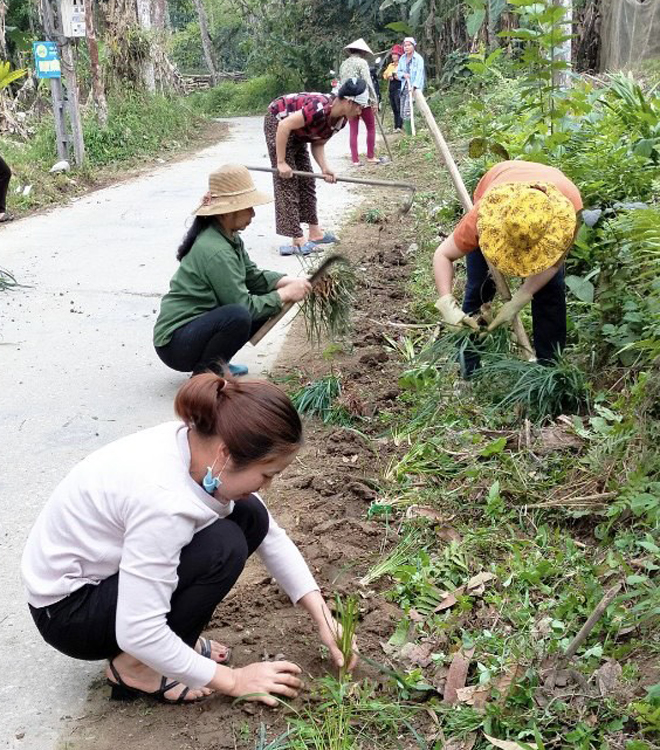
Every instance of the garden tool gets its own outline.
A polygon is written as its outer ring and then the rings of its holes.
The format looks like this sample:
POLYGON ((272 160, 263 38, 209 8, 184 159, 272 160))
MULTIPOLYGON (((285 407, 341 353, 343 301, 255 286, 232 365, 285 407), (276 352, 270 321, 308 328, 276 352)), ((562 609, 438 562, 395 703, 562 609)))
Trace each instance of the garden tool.
MULTIPOLYGON (((262 340, 265 336, 289 311, 296 303, 294 302, 288 302, 283 305, 281 310, 276 314, 267 320, 254 334, 250 339, 250 343, 254 346, 262 340)), ((348 263, 347 258, 340 254, 334 254, 329 256, 325 259, 308 279, 312 287, 324 277, 332 266, 340 262, 344 263, 348 263)))
MULTIPOLYGON (((408 212, 412 206, 414 195, 416 191, 416 186, 410 183, 349 177, 337 176, 336 178, 337 182, 342 182, 392 188, 397 188, 410 190, 410 194, 408 198, 402 202, 399 213, 404 214, 408 212)), ((322 173, 292 170, 294 176, 319 179, 325 179, 322 173)), ((247 166, 247 170, 263 172, 274 174, 279 174, 276 168, 267 167, 247 166)))
MULTIPOLYGON (((472 209, 473 205, 471 198, 465 187, 463 180, 450 152, 446 142, 421 91, 416 90, 415 97, 422 113, 423 113, 436 144, 447 167, 464 209, 468 211, 472 209)), ((536 359, 535 354, 523 325, 517 314, 511 321, 514 335, 526 358, 532 362, 536 359)), ((494 281, 497 291, 506 303, 511 300, 511 294, 506 279, 486 258, 491 276, 494 281)))
POLYGON ((391 162, 395 161, 394 160, 393 155, 391 151, 389 143, 386 136, 380 115, 376 107, 373 108, 374 115, 379 127, 380 133, 384 142, 391 162))
POLYGON ((408 89, 410 112, 411 133, 414 137, 416 134, 416 130, 414 118, 414 112, 413 103, 414 99, 413 94, 413 89, 410 83, 410 80, 408 80, 408 89))

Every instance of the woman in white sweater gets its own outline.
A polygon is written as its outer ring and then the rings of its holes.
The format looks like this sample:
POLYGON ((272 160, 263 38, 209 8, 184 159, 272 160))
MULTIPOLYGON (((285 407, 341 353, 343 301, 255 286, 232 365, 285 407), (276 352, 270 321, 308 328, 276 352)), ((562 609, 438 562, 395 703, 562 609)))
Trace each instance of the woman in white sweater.
POLYGON ((304 606, 317 624, 321 641, 328 647, 337 666, 344 661, 334 639, 337 626, 302 555, 256 494, 292 462, 302 443, 302 424, 288 397, 278 387, 265 381, 241 381, 209 373, 193 377, 178 390, 174 409, 181 421, 166 423, 119 440, 91 454, 71 470, 52 495, 33 527, 23 554, 22 571, 32 616, 43 638, 62 653, 84 660, 109 659, 106 673, 115 699, 130 699, 146 695, 165 702, 183 703, 198 700, 214 691, 231 696, 251 695, 269 705, 276 705, 275 695, 295 698, 301 687, 299 666, 286 661, 254 663, 236 670, 225 666, 229 649, 200 636, 217 606, 236 583, 248 558, 255 550, 293 602, 304 606))

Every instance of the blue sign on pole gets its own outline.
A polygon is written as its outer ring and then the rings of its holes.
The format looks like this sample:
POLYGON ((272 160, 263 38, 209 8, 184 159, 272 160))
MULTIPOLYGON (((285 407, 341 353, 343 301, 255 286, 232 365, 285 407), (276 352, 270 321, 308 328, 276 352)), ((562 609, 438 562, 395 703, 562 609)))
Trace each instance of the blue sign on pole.
POLYGON ((61 78, 61 69, 57 45, 54 41, 40 41, 38 42, 33 42, 33 52, 37 78, 61 78))

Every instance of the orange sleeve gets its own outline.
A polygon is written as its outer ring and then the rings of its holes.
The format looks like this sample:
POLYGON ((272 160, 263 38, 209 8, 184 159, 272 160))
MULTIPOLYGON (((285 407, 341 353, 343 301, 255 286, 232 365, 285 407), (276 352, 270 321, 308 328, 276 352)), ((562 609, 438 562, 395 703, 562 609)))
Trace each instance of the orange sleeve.
POLYGON ((468 252, 477 249, 479 245, 477 227, 477 217, 478 213, 477 208, 478 204, 475 205, 460 221, 454 230, 453 234, 456 245, 461 252, 468 252))

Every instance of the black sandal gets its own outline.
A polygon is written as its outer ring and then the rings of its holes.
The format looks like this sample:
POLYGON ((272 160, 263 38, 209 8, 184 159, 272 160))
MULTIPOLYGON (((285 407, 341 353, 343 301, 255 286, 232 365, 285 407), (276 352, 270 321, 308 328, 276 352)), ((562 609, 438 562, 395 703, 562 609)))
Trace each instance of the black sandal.
POLYGON ((173 700, 165 697, 166 693, 182 683, 173 680, 170 683, 164 675, 161 679, 161 683, 160 687, 157 691, 149 692, 130 686, 125 683, 116 669, 112 660, 109 662, 109 666, 116 683, 108 678, 107 681, 111 688, 111 700, 130 701, 140 698, 150 698, 166 704, 179 705, 185 703, 196 703, 208 696, 201 696, 195 699, 185 700, 186 696, 190 692, 190 687, 185 687, 177 699, 173 700))
MULTIPOLYGON (((200 636, 197 641, 200 645, 200 649, 199 653, 203 656, 210 659, 212 658, 212 643, 210 639, 200 636)), ((226 654, 224 658, 216 662, 221 665, 225 665, 230 662, 232 655, 232 648, 225 646, 226 654)))

